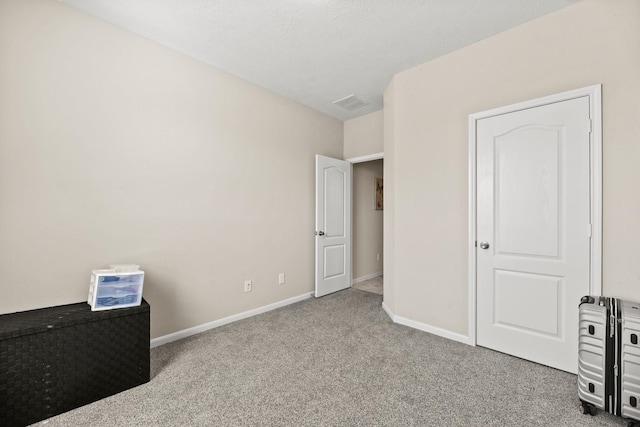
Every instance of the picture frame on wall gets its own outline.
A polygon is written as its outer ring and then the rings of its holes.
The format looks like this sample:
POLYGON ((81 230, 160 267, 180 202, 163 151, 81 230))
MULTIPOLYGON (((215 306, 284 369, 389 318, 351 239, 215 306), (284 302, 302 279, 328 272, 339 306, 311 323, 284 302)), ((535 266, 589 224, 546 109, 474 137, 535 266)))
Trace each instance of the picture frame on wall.
POLYGON ((375 178, 375 210, 383 210, 383 178, 375 178))

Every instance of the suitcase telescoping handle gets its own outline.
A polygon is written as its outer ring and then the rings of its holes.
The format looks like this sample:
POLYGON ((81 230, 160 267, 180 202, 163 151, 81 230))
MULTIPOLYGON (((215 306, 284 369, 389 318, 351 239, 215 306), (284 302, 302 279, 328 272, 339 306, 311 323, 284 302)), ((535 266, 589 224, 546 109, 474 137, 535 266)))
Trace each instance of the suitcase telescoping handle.
POLYGON ((583 296, 581 299, 581 304, 587 303, 591 304, 595 303, 595 298, 592 296, 583 296))

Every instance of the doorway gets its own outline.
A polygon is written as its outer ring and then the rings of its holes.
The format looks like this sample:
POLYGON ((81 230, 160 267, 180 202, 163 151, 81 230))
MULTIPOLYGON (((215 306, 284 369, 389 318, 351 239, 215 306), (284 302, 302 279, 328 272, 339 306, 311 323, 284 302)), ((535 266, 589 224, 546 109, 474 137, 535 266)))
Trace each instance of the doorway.
POLYGON ((365 287, 372 286, 382 295, 383 235, 383 152, 371 155, 341 160, 316 154, 316 210, 315 253, 315 296, 320 297, 353 286, 355 277, 355 283, 371 282, 365 287), (360 230, 356 232, 357 246, 355 250, 358 258, 357 267, 360 276, 353 276, 353 225, 355 221, 360 230), (354 166, 358 172, 357 193, 354 197, 352 175, 354 166), (354 203, 357 207, 357 216, 352 216, 354 203))
POLYGON ((383 158, 378 158, 371 160, 360 161, 348 160, 353 164, 352 175, 353 188, 352 195, 353 204, 352 209, 352 284, 354 288, 383 295, 383 219, 384 205, 380 203, 380 198, 383 194, 383 158))

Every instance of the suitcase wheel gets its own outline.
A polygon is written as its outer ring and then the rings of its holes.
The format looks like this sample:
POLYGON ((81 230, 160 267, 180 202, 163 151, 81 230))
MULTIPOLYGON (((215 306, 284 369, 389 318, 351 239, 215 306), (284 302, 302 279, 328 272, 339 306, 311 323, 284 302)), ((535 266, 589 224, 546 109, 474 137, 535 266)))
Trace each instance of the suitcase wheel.
POLYGON ((640 427, 640 422, 632 420, 628 420, 627 427, 640 427))
MULTIPOLYGON (((597 411, 597 408, 591 404, 587 402, 583 401, 581 401, 581 409, 583 414, 588 415, 596 415, 597 411)), ((640 427, 640 425, 638 426, 627 426, 630 427, 640 427)))

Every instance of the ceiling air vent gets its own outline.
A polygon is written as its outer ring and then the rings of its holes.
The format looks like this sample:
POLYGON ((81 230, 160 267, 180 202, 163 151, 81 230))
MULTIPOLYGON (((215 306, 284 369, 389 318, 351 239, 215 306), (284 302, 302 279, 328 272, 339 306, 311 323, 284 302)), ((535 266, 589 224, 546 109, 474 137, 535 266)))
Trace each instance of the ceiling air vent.
POLYGON ((344 98, 334 101, 333 104, 337 105, 349 111, 353 111, 357 109, 365 106, 369 104, 369 103, 359 98, 354 95, 350 95, 344 98))

